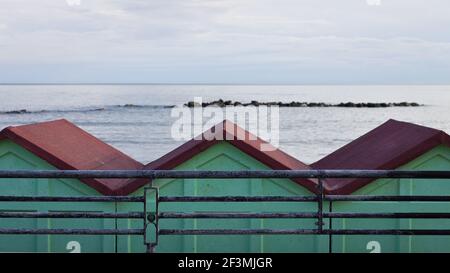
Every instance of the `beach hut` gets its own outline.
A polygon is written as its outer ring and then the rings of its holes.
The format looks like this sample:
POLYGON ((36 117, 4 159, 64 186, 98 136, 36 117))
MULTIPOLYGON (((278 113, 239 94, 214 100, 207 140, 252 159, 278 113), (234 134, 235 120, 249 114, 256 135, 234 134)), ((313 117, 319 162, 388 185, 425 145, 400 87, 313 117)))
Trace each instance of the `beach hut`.
MULTIPOLYGON (((390 120, 320 160, 308 166, 231 122, 225 121, 145 166, 65 120, 56 120, 42 123, 4 128, 0 133, 0 169, 27 169, 46 170, 59 169, 82 170, 146 169, 165 170, 263 170, 274 169, 297 170, 320 169, 387 169, 410 170, 450 170, 450 137, 445 132, 411 123, 390 120)), ((307 235, 161 235, 155 251, 163 252, 328 252, 330 245, 333 252, 450 252, 450 236, 425 236, 351 235, 347 236, 307 235)), ((159 190, 160 196, 314 196, 317 192, 317 179, 154 179, 151 185, 159 190)), ((68 196, 133 195, 142 196, 150 181, 145 179, 0 179, 0 195, 35 196, 68 196)), ((68 252, 75 249, 84 252, 145 252, 144 236, 113 235, 0 235, 0 252, 68 252)), ((324 179, 324 190, 327 195, 450 195, 450 181, 446 179, 430 180, 418 179, 324 179)), ((307 219, 161 219, 159 229, 315 229, 317 218, 307 219)), ((161 202, 158 212, 245 212, 249 213, 272 212, 317 212, 317 204, 313 202, 269 202, 227 203, 223 202, 169 203, 161 202)), ((61 219, 1 218, 0 228, 87 228, 92 229, 143 228, 143 220, 117 219, 61 219)), ((88 203, 0 202, 0 211, 39 212, 69 211, 74 212, 144 212, 143 203, 102 202, 88 203)), ((450 204, 442 202, 365 202, 324 202, 324 211, 347 212, 449 212, 450 204)), ((450 220, 442 219, 335 219, 331 222, 326 219, 324 228, 343 229, 450 229, 450 220)), ((150 190, 147 205, 155 205, 154 194, 150 190)))
MULTIPOLYGON (((191 140, 146 166, 147 169, 172 170, 262 170, 275 169, 298 170, 308 170, 308 166, 280 150, 273 147, 263 149, 261 145, 271 145, 231 122, 225 121, 207 131, 200 137, 191 140)), ((280 235, 203 235, 196 236, 186 235, 165 235, 160 237, 156 252, 324 252, 328 251, 327 236, 307 235, 302 236, 280 235)), ((311 196, 316 189, 316 182, 308 179, 199 179, 154 179, 153 186, 159 189, 159 196, 311 196)), ((160 219, 160 229, 249 229, 272 228, 276 229, 315 228, 316 219, 160 219)), ((202 202, 204 203, 160 203, 160 212, 302 212, 317 212, 317 204, 305 202, 223 203, 202 202)), ((118 252, 145 252, 141 236, 118 236, 118 252)), ((143 195, 143 181, 132 181, 121 189, 122 194, 143 195)), ((143 225, 137 220, 118 220, 120 228, 137 228, 143 225)), ((123 212, 143 209, 134 204, 119 204, 118 209, 123 212)))
MULTIPOLYGON (((315 169, 375 169, 420 170, 450 170, 450 136, 442 131, 410 123, 390 120, 311 165, 315 169)), ((450 179, 444 179, 432 180, 420 179, 328 179, 324 181, 327 194, 380 195, 450 195, 450 179)), ((368 252, 372 251, 391 252, 450 252, 450 236, 424 236, 353 235, 349 236, 333 236, 333 252, 368 252)), ((332 205, 333 212, 450 212, 450 204, 442 202, 366 202, 337 202, 332 205)), ((450 221, 445 219, 334 219, 332 228, 359 229, 450 229, 450 221)))
MULTIPOLYGON (((8 127, 0 131, 0 169, 4 170, 13 169, 25 169, 46 170, 61 169, 78 170, 141 169, 143 165, 91 135, 68 121, 64 119, 28 125, 8 127)), ((116 194, 117 190, 129 182, 124 179, 0 179, 0 195, 35 196, 91 196, 116 194)), ((72 251, 91 252, 112 252, 116 250, 115 236, 93 235, 0 235, 0 252, 68 252, 72 251)), ((94 229, 115 228, 116 223, 114 219, 58 219, 2 218, 0 222, 0 228, 66 228, 70 229, 85 228, 94 229)), ((0 211, 41 212, 69 211, 98 212, 116 212, 116 203, 85 203, 59 203, 49 202, 45 203, 29 202, 0 202, 0 211)))

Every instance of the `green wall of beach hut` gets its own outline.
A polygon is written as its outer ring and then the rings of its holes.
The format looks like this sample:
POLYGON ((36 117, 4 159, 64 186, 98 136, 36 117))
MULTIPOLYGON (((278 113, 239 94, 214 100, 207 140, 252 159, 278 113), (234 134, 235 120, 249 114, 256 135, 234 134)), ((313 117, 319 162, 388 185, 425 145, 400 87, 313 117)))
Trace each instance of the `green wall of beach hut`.
MULTIPOLYGON (((284 235, 202 235, 195 236, 186 235, 164 235, 159 237, 159 241, 156 252, 313 252, 328 252, 327 235, 304 235, 300 236, 284 235)), ((308 196, 313 194, 296 183, 288 179, 222 179, 215 181, 208 179, 155 179, 152 184, 159 189, 161 196, 260 196, 264 195, 283 196, 301 195, 308 196)), ((221 141, 176 167, 175 170, 264 170, 270 168, 225 141, 221 141)), ((160 224, 160 229, 243 229, 276 228, 281 229, 314 228, 316 219, 161 219, 160 224)), ((160 212, 290 212, 294 211, 313 212, 317 211, 317 204, 305 202, 225 203, 218 203, 204 202, 202 203, 160 203, 160 212)), ((142 236, 118 236, 118 251, 123 252, 144 252, 142 236)), ((120 227, 142 227, 141 221, 131 220, 119 220, 120 227)), ((123 212, 143 209, 139 206, 132 204, 118 204, 118 210, 123 212)), ((133 194, 143 195, 143 187, 133 194)))
MULTIPOLYGON (((368 252, 372 251, 391 252, 450 252, 450 236, 422 235, 411 236, 375 235, 334 235, 333 240, 333 252, 368 252)), ((351 194, 355 195, 450 195, 450 179, 378 179, 351 194)), ((449 202, 365 202, 334 202, 333 207, 333 212, 365 212, 369 213, 382 212, 450 212, 450 206, 449 202)), ((446 219, 333 219, 333 228, 352 229, 450 229, 450 220, 446 219)), ((440 145, 432 149, 397 169, 401 170, 450 170, 450 147, 440 145)))
MULTIPOLYGON (((175 235, 171 236, 160 236, 156 252, 328 252, 328 235, 255 235, 215 236, 211 235, 187 236, 175 235)), ((272 195, 312 195, 309 191, 289 179, 256 179, 222 180, 214 181, 207 179, 156 179, 152 184, 160 189, 160 195, 173 196, 210 196, 233 195, 243 196, 272 195)), ((373 245, 379 246, 381 252, 450 252, 450 236, 421 236, 357 235, 347 236, 333 235, 333 252, 370 252, 373 245)), ((0 252, 71 252, 67 248, 68 243, 74 241, 80 243, 82 252, 116 252, 116 236, 48 235, 0 235, 0 252)), ((211 147, 175 168, 179 170, 226 170, 269 169, 265 165, 224 141, 211 147)), ((91 196, 100 194, 76 179, 42 179, 38 181, 27 179, 1 179, 0 195, 57 196, 91 196)), ((160 220, 160 228, 182 229, 201 228, 314 228, 315 219, 294 220, 290 219, 234 219, 230 220, 220 219, 176 220, 160 220)), ((195 212, 221 211, 252 212, 288 212, 292 211, 313 212, 317 209, 315 203, 214 203, 163 203, 160 207, 160 211, 195 212)), ((379 179, 353 193, 357 195, 450 195, 450 181, 445 179, 426 181, 419 179, 379 179)), ((360 228, 377 229, 428 229, 433 228, 450 229, 450 219, 333 219, 333 228, 356 229, 360 228)), ((450 204, 436 202, 418 203, 375 202, 334 202, 333 212, 450 212, 450 204)), ((110 219, 12 219, 2 219, 0 228, 70 228, 115 228, 115 221, 110 219)), ((116 212, 115 203, 28 203, 0 202, 0 211, 73 211, 116 212)), ((0 144, 0 169, 54 169, 54 167, 28 151, 8 140, 2 140, 0 144)), ((450 148, 440 145, 398 169, 413 170, 450 170, 450 148)), ((145 252, 142 236, 132 236, 118 235, 117 240, 117 252, 145 252)), ((117 212, 143 211, 141 204, 117 203, 117 212)), ((121 228, 142 228, 142 220, 129 220, 120 219, 117 226, 121 228)), ((143 195, 142 187, 132 195, 143 195)))
MULTIPOLYGON (((115 237, 110 235, 105 236, 81 235, 0 235, 0 252, 70 252, 77 249, 73 249, 72 245, 81 247, 81 252, 115 252, 115 237)), ((28 179, 0 179, 0 195, 37 196, 91 196, 102 195, 77 179, 28 179)), ((44 229, 51 228, 115 228, 115 221, 111 219, 58 219, 2 218, 0 222, 0 228, 40 228, 44 229)), ((48 202, 0 202, 0 211, 19 212, 44 212, 67 211, 115 212, 115 203, 74 203, 66 202, 62 203, 48 202)), ((13 169, 33 169, 40 170, 55 169, 52 165, 11 141, 5 139, 0 141, 0 169, 4 170, 13 169)))
MULTIPOLYGON (((187 236, 160 236, 156 252, 329 252, 329 237, 325 235, 229 235, 221 236, 209 235, 187 236)), ((173 196, 211 196, 232 195, 243 196, 272 195, 287 196, 292 195, 309 196, 313 194, 289 179, 249 179, 212 181, 208 179, 157 179, 152 184, 160 189, 160 195, 173 196)), ((364 235, 334 235, 332 239, 332 252, 348 252, 367 253, 372 251, 389 252, 450 252, 450 236, 422 236, 364 235)), ((198 154, 174 169, 181 170, 223 170, 268 169, 268 167, 226 142, 221 142, 198 154)), ((219 219, 177 220, 160 220, 160 229, 275 228, 280 229, 315 228, 316 219, 273 219, 231 220, 219 219)), ((243 212, 314 212, 318 209, 315 203, 212 203, 163 203, 160 207, 160 211, 175 212, 206 212, 217 211, 228 212, 232 211, 243 212)), ((352 193, 356 195, 450 195, 450 181, 445 179, 432 180, 416 179, 379 179, 352 193)), ((450 229, 450 220, 440 219, 334 219, 332 224, 334 229, 450 229)), ((332 212, 450 212, 450 204, 437 202, 365 202, 334 202, 332 212)), ((450 170, 450 148, 441 144, 397 169, 402 170, 450 170)), ((119 236, 118 249, 123 252, 144 252, 141 236, 119 236)), ((121 227, 139 227, 143 224, 135 220, 119 220, 121 227)), ((119 211, 140 210, 135 205, 118 204, 119 211)), ((324 202, 324 211, 328 210, 329 204, 324 202)), ((134 193, 143 195, 143 188, 134 193)), ((329 227, 329 221, 325 219, 325 228, 329 227)))
MULTIPOLYGON (((367 165, 367 169, 377 169, 377 165, 411 151, 416 154, 391 168, 402 170, 450 170, 450 152, 448 137, 445 133, 433 129, 395 121, 389 121, 368 135, 379 134, 365 143, 366 136, 354 141, 350 145, 361 147, 352 151, 353 155, 363 159, 371 159, 374 151, 382 151, 383 159, 367 165), (397 133, 409 130, 419 137, 401 149, 405 136, 398 137, 397 133), (391 131, 390 140, 397 135, 396 142, 391 143, 390 149, 384 149, 386 135, 378 132, 383 126, 391 131), (442 144, 423 147, 424 142, 442 144), (370 147, 370 152, 364 152, 366 147, 370 147)), ((257 149, 258 142, 233 141, 188 142, 158 160, 158 164, 149 166, 156 169, 166 167, 177 170, 262 170, 282 168, 293 169, 309 168, 308 166, 278 150, 273 153, 264 153, 257 149)), ((195 236, 161 235, 155 252, 329 252, 330 242, 328 235, 201 235, 195 236)), ((157 179, 152 182, 162 196, 312 196, 311 181, 295 181, 287 179, 157 179)), ((71 245, 80 245, 80 252, 145 252, 144 237, 135 235, 0 235, 0 252, 70 252, 71 245)), ((332 242, 332 252, 450 252, 450 236, 333 235, 332 242)), ((160 229, 316 229, 316 219, 160 219, 160 229)), ((73 179, 0 179, 0 195, 37 196, 99 196, 104 195, 82 181, 73 179)), ((191 203, 181 202, 177 203, 160 203, 159 212, 317 212, 317 204, 313 202, 238 202, 234 203, 216 202, 191 203)), ((366 195, 450 195, 450 179, 378 179, 360 188, 337 188, 347 190, 344 194, 366 195)), ((0 228, 52 228, 88 229, 143 228, 143 220, 109 219, 61 219, 1 218, 0 228)), ((143 204, 136 203, 86 202, 71 203, 67 202, 0 202, 0 211, 35 212, 76 211, 93 212, 143 212, 143 204)), ((333 229, 450 229, 450 220, 444 219, 333 219, 333 229)), ((450 204, 443 202, 333 202, 333 212, 450 212, 450 204)), ((0 170, 20 169, 50 170, 56 167, 28 149, 7 138, 0 138, 0 170)), ((111 187, 111 194, 143 195, 146 181, 142 180, 121 181, 121 187, 111 187)), ((125 166, 130 169, 138 169, 144 166, 114 149, 102 146, 100 150, 122 158, 125 166)), ((349 147, 328 156, 328 164, 341 164, 340 160, 348 158, 349 147)), ((85 134, 65 121, 55 121, 55 126, 71 126, 69 132, 85 134)), ((155 203, 154 195, 149 194, 148 209, 152 210, 155 203)), ((95 143, 95 148, 102 143, 89 137, 86 143, 95 143)), ((40 139, 47 139, 46 130, 41 129, 40 139)), ((88 156, 84 154, 76 159, 83 163, 88 156)), ((326 188, 332 191, 333 183, 326 182, 326 188)), ((329 203, 324 202, 324 212, 330 209, 329 203)), ((328 228, 331 223, 326 218, 324 228, 328 228)), ((53 148, 52 143, 45 143, 47 148, 53 148)), ((315 168, 321 164, 312 163, 311 167, 315 168)), ((156 232, 150 228, 149 236, 156 232)), ((35 130, 27 135, 34 137, 35 130)), ((354 162, 345 167, 350 168, 354 162)))

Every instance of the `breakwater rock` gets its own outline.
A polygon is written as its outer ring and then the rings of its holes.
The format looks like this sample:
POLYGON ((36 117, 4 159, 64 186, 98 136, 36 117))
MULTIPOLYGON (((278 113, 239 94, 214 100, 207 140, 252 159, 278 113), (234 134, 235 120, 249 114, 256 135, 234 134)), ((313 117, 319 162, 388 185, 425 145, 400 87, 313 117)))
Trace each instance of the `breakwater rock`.
POLYGON ((214 101, 208 102, 199 103, 194 101, 190 101, 184 104, 184 106, 191 107, 195 107, 199 106, 204 107, 213 106, 217 107, 236 106, 268 106, 291 107, 336 107, 359 108, 374 108, 397 107, 416 107, 424 105, 414 102, 402 102, 378 103, 380 102, 372 103, 367 103, 343 102, 336 104, 320 102, 299 102, 295 101, 289 102, 261 102, 253 100, 250 102, 245 103, 243 102, 219 99, 214 101))

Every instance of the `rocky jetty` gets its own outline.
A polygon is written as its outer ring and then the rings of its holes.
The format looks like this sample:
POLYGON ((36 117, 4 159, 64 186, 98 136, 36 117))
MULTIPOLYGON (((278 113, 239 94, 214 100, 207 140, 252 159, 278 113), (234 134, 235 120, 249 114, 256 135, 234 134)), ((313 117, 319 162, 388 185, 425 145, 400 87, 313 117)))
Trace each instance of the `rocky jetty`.
POLYGON ((199 103, 194 101, 190 101, 184 104, 185 106, 190 107, 195 107, 200 106, 204 107, 213 106, 217 107, 236 106, 268 106, 291 107, 336 107, 359 108, 374 108, 397 107, 413 107, 424 106, 420 104, 415 102, 381 103, 363 103, 347 102, 343 102, 336 104, 327 103, 321 102, 299 102, 295 101, 289 102, 261 102, 253 100, 250 102, 245 103, 237 101, 225 100, 220 99, 215 101, 199 103))
POLYGON ((21 109, 19 110, 6 111, 2 113, 6 114, 19 114, 30 113, 25 109, 21 109))

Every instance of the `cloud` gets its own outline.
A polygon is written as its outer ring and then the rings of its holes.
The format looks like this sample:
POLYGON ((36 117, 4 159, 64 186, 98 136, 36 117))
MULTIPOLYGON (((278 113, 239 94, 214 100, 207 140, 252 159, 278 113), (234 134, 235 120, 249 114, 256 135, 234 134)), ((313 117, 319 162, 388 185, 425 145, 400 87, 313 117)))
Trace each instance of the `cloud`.
POLYGON ((111 82, 116 81, 135 82, 213 82, 230 83, 234 82, 291 83, 412 83, 447 83, 450 70, 450 37, 442 31, 450 27, 449 2, 442 0, 421 1, 415 0, 381 1, 381 6, 368 6, 365 0, 340 1, 298 0, 154 0, 150 1, 128 0, 82 0, 81 5, 69 6, 65 0, 26 1, 22 0, 3 0, 0 12, 0 82, 58 81, 63 82, 111 82))

